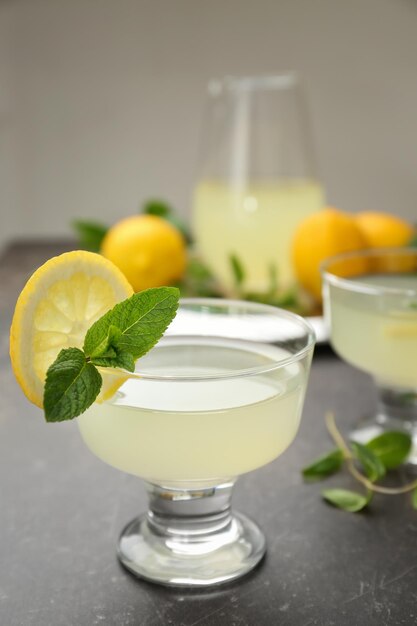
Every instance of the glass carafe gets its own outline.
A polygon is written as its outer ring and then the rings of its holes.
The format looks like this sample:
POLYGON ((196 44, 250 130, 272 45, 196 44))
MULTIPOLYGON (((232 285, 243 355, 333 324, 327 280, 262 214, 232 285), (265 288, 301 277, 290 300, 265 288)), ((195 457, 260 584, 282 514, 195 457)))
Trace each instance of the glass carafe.
POLYGON ((296 227, 304 218, 322 207, 324 201, 322 188, 316 173, 306 105, 296 73, 272 76, 239 78, 228 78, 210 83, 207 109, 203 129, 202 153, 198 180, 194 191, 193 226, 198 252, 218 280, 226 295, 236 294, 232 258, 236 259, 243 270, 245 292, 264 292, 277 287, 282 295, 292 289, 295 282, 291 259, 291 242, 296 227))

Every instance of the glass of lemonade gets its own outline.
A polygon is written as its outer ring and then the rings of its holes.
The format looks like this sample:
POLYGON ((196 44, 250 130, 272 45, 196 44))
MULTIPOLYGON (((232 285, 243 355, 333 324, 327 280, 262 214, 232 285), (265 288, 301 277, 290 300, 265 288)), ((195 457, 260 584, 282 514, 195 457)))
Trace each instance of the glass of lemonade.
POLYGON ((230 77, 209 83, 209 96, 204 131, 199 178, 194 192, 193 209, 193 227, 198 251, 220 283, 226 293, 234 293, 234 276, 230 259, 232 255, 238 258, 245 270, 245 291, 267 291, 271 285, 271 275, 276 276, 282 294, 294 286, 294 276, 291 259, 291 242, 296 227, 303 219, 324 206, 324 194, 316 173, 306 106, 297 76, 294 72, 281 75, 239 78, 230 77))
POLYGON ((378 390, 378 407, 375 415, 363 421, 351 435, 357 440, 363 442, 381 433, 384 429, 405 430, 412 434, 414 442, 413 451, 409 459, 410 463, 417 464, 417 249, 391 249, 369 250, 341 255, 328 260, 323 266, 324 292, 324 310, 331 329, 331 343, 337 353, 346 361, 372 375, 378 390))
POLYGON ((161 584, 200 586, 222 583, 239 577, 252 569, 265 553, 265 539, 257 525, 246 516, 231 509, 232 488, 238 476, 267 464, 284 452, 294 439, 299 426, 314 343, 314 335, 309 325, 300 317, 273 307, 244 302, 209 299, 186 299, 181 301, 177 316, 162 340, 137 365, 137 373, 129 374, 111 401, 93 405, 77 420, 85 443, 95 455, 112 466, 143 479, 149 496, 149 511, 127 525, 120 537, 118 555, 123 565, 138 576, 161 584))

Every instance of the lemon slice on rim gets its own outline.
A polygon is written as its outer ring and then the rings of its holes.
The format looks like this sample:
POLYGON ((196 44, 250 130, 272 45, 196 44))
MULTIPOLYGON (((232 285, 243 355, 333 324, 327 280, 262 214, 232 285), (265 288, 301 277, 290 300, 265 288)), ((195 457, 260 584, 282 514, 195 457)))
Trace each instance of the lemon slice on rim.
MULTIPOLYGON (((93 323, 116 304, 132 295, 133 289, 119 269, 112 263, 100 255, 85 251, 72 251, 50 259, 31 276, 18 298, 13 318, 10 334, 10 356, 15 376, 28 399, 39 407, 43 408, 43 395, 46 372, 62 348, 73 347, 82 348, 86 332, 93 323)), ((126 378, 104 374, 99 401, 110 397, 126 378)))

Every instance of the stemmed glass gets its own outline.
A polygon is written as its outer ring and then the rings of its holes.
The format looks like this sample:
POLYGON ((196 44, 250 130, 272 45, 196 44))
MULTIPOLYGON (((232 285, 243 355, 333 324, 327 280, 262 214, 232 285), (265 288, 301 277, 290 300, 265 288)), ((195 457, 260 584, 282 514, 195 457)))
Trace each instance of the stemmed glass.
POLYGON ((222 286, 226 294, 233 294, 235 285, 231 257, 237 257, 244 268, 246 291, 265 292, 277 283, 282 294, 293 288, 294 280, 291 258, 291 241, 296 227, 305 217, 324 206, 323 192, 317 176, 306 104, 298 76, 294 72, 280 75, 237 78, 233 77, 213 81, 209 84, 207 108, 203 128, 203 137, 200 170, 194 194, 193 211, 193 227, 198 251, 222 286))
POLYGON ((343 359, 371 375, 374 379, 378 394, 378 402, 375 414, 364 419, 356 425, 352 438, 364 442, 386 430, 405 430, 413 436, 414 446, 408 462, 417 465, 417 249, 393 249, 368 250, 341 255, 328 260, 323 267, 324 293, 324 311, 331 330, 331 343, 335 350, 343 359))
MULTIPOLYGON (((160 343, 137 363, 137 372, 126 375, 122 385, 111 401, 94 405, 77 420, 85 443, 100 459, 121 470, 143 478, 149 498, 149 510, 126 526, 120 537, 118 555, 123 565, 140 577, 163 584, 201 586, 221 583, 241 576, 249 571, 260 561, 265 551, 265 539, 257 525, 246 516, 231 509, 232 488, 238 476, 268 463, 283 453, 293 440, 298 430, 314 344, 314 335, 308 324, 300 317, 273 307, 236 301, 208 299, 186 299, 181 301, 179 313, 160 343)), ((112 374, 120 379, 121 371, 112 374)))

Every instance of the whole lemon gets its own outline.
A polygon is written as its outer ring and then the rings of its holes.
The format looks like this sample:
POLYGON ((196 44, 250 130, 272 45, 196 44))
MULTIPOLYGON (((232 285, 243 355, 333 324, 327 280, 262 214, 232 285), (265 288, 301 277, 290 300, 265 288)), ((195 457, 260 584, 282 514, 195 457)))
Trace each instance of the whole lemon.
MULTIPOLYGON (((408 245, 415 235, 415 229, 411 224, 400 218, 391 214, 369 211, 357 213, 355 218, 357 223, 367 240, 369 246, 376 249, 387 247, 404 247, 408 245)), ((373 257, 372 264, 373 271, 383 273, 415 272, 415 262, 414 257, 411 253, 408 255, 405 249, 403 253, 394 254, 394 252, 373 257)))
MULTIPOLYGON (((362 249, 367 246, 366 240, 355 220, 352 216, 334 208, 328 207, 309 216, 297 228, 294 236, 292 250, 295 273, 300 283, 317 301, 321 301, 321 285, 320 264, 328 258, 341 253, 362 249)), ((338 264, 338 273, 345 275, 360 273, 367 263, 365 259, 358 259, 353 262, 348 260, 338 264)))
POLYGON ((123 219, 110 228, 103 240, 101 246, 101 254, 112 262, 123 272, 135 291, 140 291, 147 288, 173 284, 181 278, 186 266, 186 246, 184 238, 178 230, 164 219, 154 215, 135 215, 123 219))
POLYGON ((380 212, 366 211, 358 213, 355 217, 355 220, 367 241, 370 247, 394 247, 407 245, 411 240, 415 233, 414 227, 404 220, 396 216, 380 212))

